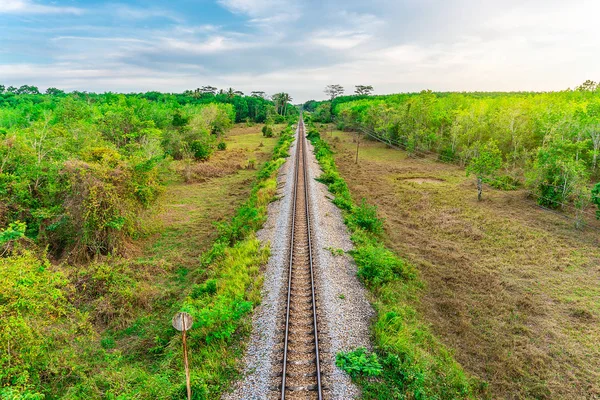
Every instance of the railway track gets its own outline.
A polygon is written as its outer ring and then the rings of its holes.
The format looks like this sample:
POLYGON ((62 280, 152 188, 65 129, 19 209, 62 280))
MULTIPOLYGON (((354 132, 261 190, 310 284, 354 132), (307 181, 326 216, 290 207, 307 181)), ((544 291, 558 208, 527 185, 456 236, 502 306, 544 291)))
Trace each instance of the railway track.
POLYGON ((298 127, 298 141, 296 155, 295 182, 294 186, 291 229, 289 246, 290 252, 289 256, 287 298, 284 327, 281 381, 279 388, 281 399, 323 399, 323 393, 321 366, 322 362, 319 351, 317 307, 315 292, 315 276, 313 264, 308 188, 307 184, 305 127, 301 116, 298 127))

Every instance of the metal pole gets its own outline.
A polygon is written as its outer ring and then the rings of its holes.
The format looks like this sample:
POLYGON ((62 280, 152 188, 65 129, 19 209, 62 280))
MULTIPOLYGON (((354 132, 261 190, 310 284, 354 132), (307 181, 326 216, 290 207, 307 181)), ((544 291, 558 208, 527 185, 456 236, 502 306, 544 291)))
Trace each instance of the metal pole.
POLYGON ((189 367, 188 360, 187 350, 186 333, 185 318, 182 318, 183 326, 182 336, 183 340, 184 360, 184 364, 186 377, 187 395, 188 400, 191 400, 191 387, 189 367))

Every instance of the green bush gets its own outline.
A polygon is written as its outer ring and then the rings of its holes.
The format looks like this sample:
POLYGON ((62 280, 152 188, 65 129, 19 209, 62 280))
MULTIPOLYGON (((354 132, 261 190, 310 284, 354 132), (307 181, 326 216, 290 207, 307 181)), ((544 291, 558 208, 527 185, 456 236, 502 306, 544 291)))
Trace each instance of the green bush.
POLYGON ((210 144, 203 140, 194 140, 190 145, 190 149, 193 155, 196 160, 204 161, 208 159, 212 153, 213 150, 210 144))
POLYGON ((355 261, 358 267, 358 275, 366 284, 376 287, 382 284, 390 282, 396 279, 406 279, 413 278, 414 275, 404 261, 395 256, 395 254, 381 245, 366 245, 357 247, 352 253, 355 261))
POLYGON ((227 143, 223 141, 222 141, 218 143, 217 148, 218 150, 223 151, 227 149, 227 143))
POLYGON ((341 369, 347 373, 353 378, 364 377, 376 377, 382 375, 382 367, 379 361, 376 353, 369 353, 366 349, 361 347, 349 352, 341 352, 336 355, 336 365, 341 369))
POLYGON ((596 215, 597 219, 600 219, 600 183, 598 183, 593 187, 592 192, 592 203, 596 205, 597 206, 599 210, 596 210, 596 215))
POLYGON ((366 230, 375 235, 380 235, 383 231, 383 222, 377 215, 377 207, 367 204, 363 198, 361 205, 355 208, 352 213, 348 218, 348 223, 358 228, 366 230))
POLYGON ((272 138, 274 135, 272 128, 268 125, 264 125, 262 129, 262 132, 263 136, 268 138, 272 138))
POLYGON ((510 191, 518 189, 521 184, 517 179, 508 175, 502 175, 489 180, 488 184, 493 187, 500 190, 510 191))
POLYGON ((60 387, 64 380, 78 379, 82 371, 76 366, 83 362, 78 352, 83 344, 93 339, 93 333, 83 314, 76 310, 71 302, 72 288, 64 275, 54 269, 47 260, 41 259, 29 252, 25 252, 0 259, 0 316, 0 342, 2 346, 0 353, 0 392, 3 398, 43 398, 42 391, 48 394, 60 387))

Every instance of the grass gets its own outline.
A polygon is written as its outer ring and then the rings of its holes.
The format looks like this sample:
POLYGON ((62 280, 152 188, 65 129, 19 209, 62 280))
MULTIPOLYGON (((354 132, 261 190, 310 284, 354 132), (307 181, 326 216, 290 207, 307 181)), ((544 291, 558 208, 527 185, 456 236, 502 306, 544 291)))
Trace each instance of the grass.
POLYGON ((501 191, 485 187, 484 201, 478 202, 474 180, 465 176, 465 171, 456 166, 406 157, 405 153, 376 142, 361 140, 358 166, 354 163, 356 146, 354 134, 335 131, 322 136, 332 146, 340 175, 345 179, 354 198, 363 198, 378 207, 378 214, 384 221, 384 243, 416 268, 425 287, 412 291, 400 284, 385 293, 413 306, 466 371, 488 382, 490 395, 494 398, 518 399, 591 398, 600 397, 600 329, 598 323, 600 319, 600 245, 598 232, 592 229, 576 230, 571 220, 540 209, 522 190, 501 191))
POLYGON ((268 259, 269 249, 261 247, 254 234, 266 217, 267 206, 275 194, 277 169, 284 161, 292 137, 263 139, 259 126, 249 127, 238 125, 225 138, 227 149, 215 152, 208 162, 193 166, 196 176, 186 184, 183 161, 170 172, 170 182, 155 208, 149 210, 142 222, 146 234, 130 245, 130 258, 108 258, 70 272, 70 278, 78 290, 76 302, 80 309, 89 313, 95 328, 99 334, 97 348, 92 348, 86 364, 80 366, 80 381, 61 393, 63 398, 179 398, 185 396, 185 380, 182 367, 181 338, 170 325, 171 317, 178 311, 185 310, 194 316, 194 325, 188 334, 194 399, 217 398, 237 375, 238 362, 243 350, 243 338, 250 330, 249 315, 260 300, 261 277, 258 269, 268 259), (240 162, 247 158, 255 159, 257 170, 246 169, 240 162))
POLYGON ((468 376, 453 358, 451 353, 437 340, 414 306, 415 301, 422 286, 413 266, 384 246, 383 221, 378 217, 377 208, 364 201, 359 204, 355 203, 346 182, 339 173, 331 149, 315 129, 311 127, 308 137, 314 145, 316 157, 324 173, 318 179, 327 185, 330 192, 335 195, 334 203, 342 210, 345 221, 351 232, 355 248, 351 253, 358 267, 358 275, 372 294, 371 302, 378 313, 372 329, 375 343, 375 354, 368 354, 364 348, 337 355, 336 364, 351 375, 354 380, 361 385, 364 399, 423 399, 427 398, 444 399, 463 399, 485 396, 485 384, 468 376))

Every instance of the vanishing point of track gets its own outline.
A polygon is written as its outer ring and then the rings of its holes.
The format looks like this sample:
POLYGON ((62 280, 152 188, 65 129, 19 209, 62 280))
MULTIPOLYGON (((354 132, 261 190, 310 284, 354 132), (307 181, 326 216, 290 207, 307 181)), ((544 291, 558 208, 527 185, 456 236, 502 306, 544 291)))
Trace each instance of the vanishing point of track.
POLYGON ((305 129, 302 117, 300 117, 298 128, 298 141, 297 145, 293 207, 291 225, 287 301, 285 318, 284 341, 280 392, 282 400, 286 399, 322 399, 321 368, 321 362, 319 354, 319 348, 317 318, 317 305, 315 295, 315 290, 311 236, 307 171, 306 164, 306 148, 305 129))

